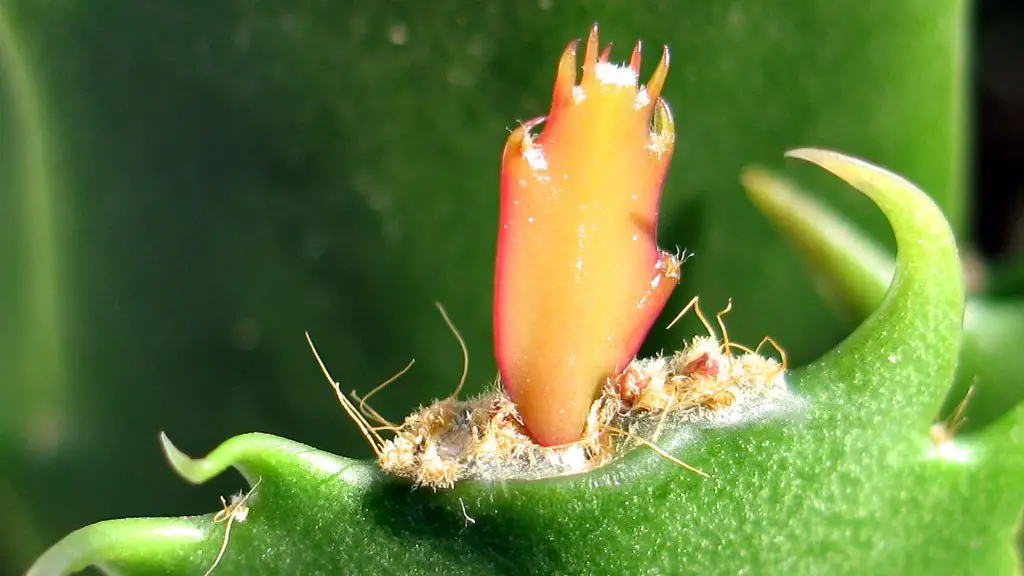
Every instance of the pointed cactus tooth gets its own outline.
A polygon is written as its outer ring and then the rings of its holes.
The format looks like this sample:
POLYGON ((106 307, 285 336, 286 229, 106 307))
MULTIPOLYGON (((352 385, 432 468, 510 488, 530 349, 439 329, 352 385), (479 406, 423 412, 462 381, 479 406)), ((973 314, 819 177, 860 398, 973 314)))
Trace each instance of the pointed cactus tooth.
MULTIPOLYGON (((680 260, 658 249, 655 238, 661 189, 674 145, 674 128, 668 106, 656 97, 651 105, 644 90, 638 87, 639 45, 627 66, 598 62, 597 27, 588 38, 580 83, 570 89, 580 97, 561 99, 570 70, 575 81, 575 50, 566 49, 559 64, 555 98, 548 117, 526 122, 510 135, 502 160, 501 201, 494 307, 495 350, 503 385, 518 409, 529 434, 540 445, 556 445, 579 440, 591 404, 605 380, 626 368, 679 280, 680 260)), ((654 79, 659 93, 667 70, 665 57, 654 79)))
POLYGON ((642 52, 642 41, 638 40, 635 45, 629 63, 629 67, 639 78, 641 64, 642 52))
POLYGON ((611 54, 613 43, 609 43, 604 49, 601 54, 599 58, 599 63, 606 63, 609 61, 611 54))

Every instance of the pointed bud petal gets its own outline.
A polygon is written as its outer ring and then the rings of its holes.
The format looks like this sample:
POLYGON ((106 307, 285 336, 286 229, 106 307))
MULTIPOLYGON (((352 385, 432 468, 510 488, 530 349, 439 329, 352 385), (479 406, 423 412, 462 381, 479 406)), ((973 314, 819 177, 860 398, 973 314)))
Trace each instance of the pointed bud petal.
POLYGON ((592 27, 588 37, 585 50, 583 70, 585 74, 591 73, 596 65, 598 56, 598 26, 596 22, 592 27))
POLYGON ((670 60, 670 54, 667 46, 663 48, 662 57, 657 66, 655 71, 645 87, 649 98, 653 101, 657 101, 659 97, 668 73, 670 60))
POLYGON ((576 53, 578 41, 574 40, 567 47, 563 53, 558 66, 553 99, 554 105, 563 104, 571 100, 573 90, 576 84, 576 72, 577 62, 576 53))
POLYGON ((629 67, 639 78, 642 56, 642 41, 638 40, 636 43, 629 62, 629 67))

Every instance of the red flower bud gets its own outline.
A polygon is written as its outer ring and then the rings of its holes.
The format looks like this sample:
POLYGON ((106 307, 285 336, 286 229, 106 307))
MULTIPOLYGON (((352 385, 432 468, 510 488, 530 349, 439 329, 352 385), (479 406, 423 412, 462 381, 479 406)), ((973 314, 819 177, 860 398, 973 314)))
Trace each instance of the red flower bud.
POLYGON ((508 138, 502 161, 501 201, 494 311, 496 357, 504 387, 516 406, 532 439, 543 446, 569 443, 580 437, 591 404, 606 379, 626 369, 679 279, 679 259, 658 249, 655 236, 661 189, 674 145, 674 126, 669 108, 659 96, 668 71, 668 48, 646 86, 638 86, 641 46, 638 41, 627 66, 609 63, 610 44, 599 57, 596 24, 587 41, 581 80, 577 85, 576 41, 567 46, 559 64, 550 115, 525 122, 508 138))

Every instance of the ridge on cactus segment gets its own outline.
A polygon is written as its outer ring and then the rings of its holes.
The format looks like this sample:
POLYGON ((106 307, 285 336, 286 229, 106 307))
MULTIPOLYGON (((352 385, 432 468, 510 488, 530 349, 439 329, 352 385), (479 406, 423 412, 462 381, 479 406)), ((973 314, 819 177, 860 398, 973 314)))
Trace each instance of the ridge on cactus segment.
POLYGON ((637 42, 627 66, 609 62, 611 45, 599 54, 598 30, 595 24, 586 43, 580 81, 577 85, 577 41, 569 44, 559 62, 550 115, 525 122, 508 138, 502 160, 500 224, 496 268, 494 310, 495 351, 502 382, 533 441, 546 447, 580 440, 592 405, 606 379, 622 372, 630 363, 679 280, 680 258, 658 249, 655 238, 661 190, 674 146, 674 125, 668 105, 659 97, 669 69, 668 47, 646 86, 638 86, 642 43, 637 42), (543 123, 543 131, 533 133, 543 123))

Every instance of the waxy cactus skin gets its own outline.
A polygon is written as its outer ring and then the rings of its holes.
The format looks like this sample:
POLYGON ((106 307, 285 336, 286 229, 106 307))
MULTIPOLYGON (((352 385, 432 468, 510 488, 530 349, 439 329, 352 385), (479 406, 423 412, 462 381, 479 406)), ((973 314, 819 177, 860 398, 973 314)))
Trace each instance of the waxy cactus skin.
POLYGON ((668 70, 668 48, 646 86, 638 86, 641 46, 638 41, 627 66, 609 63, 610 44, 600 55, 596 25, 587 40, 581 81, 577 85, 577 42, 569 44, 559 64, 549 117, 526 121, 509 136, 502 159, 501 200, 494 311, 496 356, 503 384, 534 441, 547 447, 579 440, 590 407, 605 380, 628 366, 679 279, 679 259, 658 249, 655 241, 660 193, 674 145, 674 127, 670 111, 660 95, 668 70))

